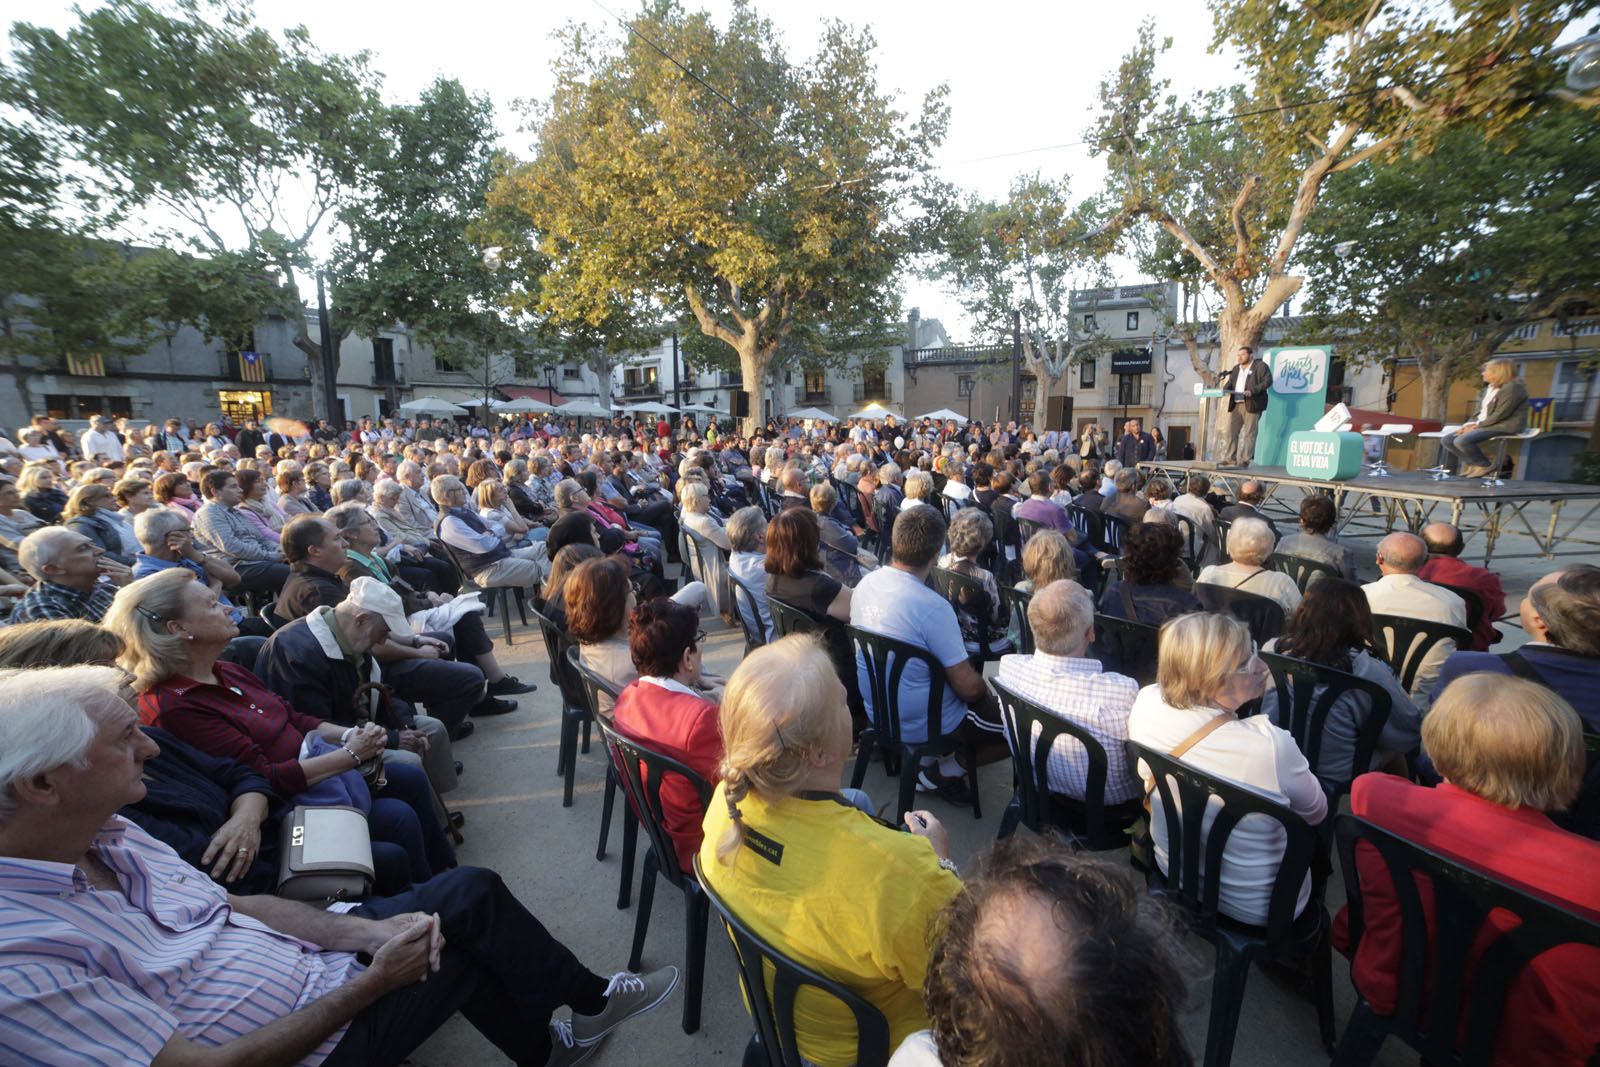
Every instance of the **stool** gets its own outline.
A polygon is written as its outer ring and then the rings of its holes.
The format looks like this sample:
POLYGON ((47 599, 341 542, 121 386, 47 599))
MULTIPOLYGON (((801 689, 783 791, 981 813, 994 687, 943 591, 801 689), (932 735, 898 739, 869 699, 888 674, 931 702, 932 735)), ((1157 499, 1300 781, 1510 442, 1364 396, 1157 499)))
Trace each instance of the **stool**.
POLYGON ((1442 439, 1452 436, 1460 430, 1462 424, 1444 425, 1439 431, 1421 432, 1416 435, 1419 440, 1430 439, 1440 441, 1441 445, 1436 466, 1419 471, 1418 473, 1431 475, 1432 480, 1450 480, 1452 476, 1447 461, 1448 454, 1442 445, 1442 439))
POLYGON ((1387 444, 1390 438, 1397 435, 1411 433, 1414 424, 1385 424, 1378 429, 1361 431, 1363 436, 1381 438, 1382 446, 1378 459, 1367 465, 1365 473, 1370 476, 1386 477, 1391 475, 1386 463, 1387 444))
POLYGON ((1498 487, 1506 484, 1499 476, 1504 464, 1509 442, 1513 440, 1524 441, 1530 440, 1541 433, 1540 428, 1529 428, 1518 434, 1508 435, 1496 439, 1496 456, 1490 472, 1481 483, 1482 487, 1498 487))

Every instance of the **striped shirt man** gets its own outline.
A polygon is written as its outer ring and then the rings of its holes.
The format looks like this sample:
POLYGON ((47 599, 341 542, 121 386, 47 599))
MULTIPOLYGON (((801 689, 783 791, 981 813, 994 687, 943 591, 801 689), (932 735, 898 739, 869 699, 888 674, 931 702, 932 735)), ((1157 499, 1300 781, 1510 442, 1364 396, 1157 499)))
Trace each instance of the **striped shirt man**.
MULTIPOLYGON (((1098 660, 1037 653, 1030 655, 1007 655, 1000 659, 997 680, 1025 699, 1054 714, 1087 729, 1106 749, 1108 765, 1104 802, 1113 805, 1142 796, 1143 786, 1131 769, 1123 753, 1128 734, 1128 720, 1139 686, 1135 679, 1103 670, 1098 660)), ((1082 743, 1073 738, 1061 735, 1054 744, 1047 764, 1050 791, 1082 800, 1087 787, 1088 758, 1082 743)))
MULTIPOLYGON (((362 970, 353 953, 329 952, 278 932, 230 908, 227 891, 131 822, 116 816, 96 836, 92 852, 118 879, 122 893, 94 890, 78 866, 0 856, 0 1062, 10 1065, 118 1065, 151 1062, 177 1031, 198 1044, 217 1046, 272 1023, 344 984, 362 970)), ((344 1034, 341 1026, 302 1064, 315 1065, 327 1057, 344 1034)))

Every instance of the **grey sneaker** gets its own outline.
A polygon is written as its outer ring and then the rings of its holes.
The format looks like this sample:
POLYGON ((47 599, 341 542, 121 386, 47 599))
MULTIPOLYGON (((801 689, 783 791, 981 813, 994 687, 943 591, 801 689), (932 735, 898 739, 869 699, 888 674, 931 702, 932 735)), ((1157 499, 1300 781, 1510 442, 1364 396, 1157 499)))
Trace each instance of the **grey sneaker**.
POLYGON ((597 1046, 584 1047, 576 1044, 573 1036, 571 1023, 563 1020, 550 1022, 549 1027, 552 1050, 545 1067, 575 1067, 589 1059, 597 1050, 597 1046))
POLYGON ((605 991, 607 1006, 599 1015, 589 1016, 574 1013, 571 1024, 571 1034, 576 1045, 586 1048, 596 1044, 627 1019, 653 1010, 666 1000, 679 984, 679 970, 671 965, 643 975, 621 971, 612 977, 605 991))

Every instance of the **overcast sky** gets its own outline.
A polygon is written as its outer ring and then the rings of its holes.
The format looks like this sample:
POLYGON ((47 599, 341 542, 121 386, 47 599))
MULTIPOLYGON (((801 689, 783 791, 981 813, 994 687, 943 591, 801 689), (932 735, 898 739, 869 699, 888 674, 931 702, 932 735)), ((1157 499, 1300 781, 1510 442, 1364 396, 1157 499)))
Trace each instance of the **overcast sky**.
MULTIPOLYGON (((1052 148, 1082 139, 1095 103, 1098 84, 1133 44, 1141 20, 1153 19, 1160 34, 1175 38, 1165 73, 1180 91, 1224 83, 1237 75, 1229 59, 1206 52, 1211 38, 1211 14, 1200 0, 1127 0, 1111 5, 1009 0, 972 3, 871 0, 769 0, 756 6, 779 27, 792 58, 811 53, 825 18, 870 25, 878 41, 879 84, 899 94, 903 110, 914 111, 926 91, 943 81, 950 86, 951 131, 934 158, 948 179, 988 196, 1002 197, 1014 175, 1037 171, 1051 177, 1070 175, 1076 196, 1095 189, 1101 172, 1082 147, 1052 148)), ((410 100, 437 75, 453 77, 496 101, 505 147, 526 156, 531 137, 517 132, 513 99, 542 97, 550 90, 551 32, 571 20, 619 28, 593 0, 403 2, 364 0, 257 0, 257 19, 272 29, 304 24, 321 49, 341 53, 369 50, 393 100, 410 100)), ((69 4, 53 0, 0 0, 6 24, 19 19, 63 29, 73 21, 69 4)), ((959 307, 950 295, 912 278, 907 284, 906 305, 920 305, 924 317, 941 317, 961 334, 959 307)), ((727 0, 685 0, 686 8, 705 7, 725 22, 727 0)), ((616 15, 636 10, 615 0, 601 0, 616 15)))

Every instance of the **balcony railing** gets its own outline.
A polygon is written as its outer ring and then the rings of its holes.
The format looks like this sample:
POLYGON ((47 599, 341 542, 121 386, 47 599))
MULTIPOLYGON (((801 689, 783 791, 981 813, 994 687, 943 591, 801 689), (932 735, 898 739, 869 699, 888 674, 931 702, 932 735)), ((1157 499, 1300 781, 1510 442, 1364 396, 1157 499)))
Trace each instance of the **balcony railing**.
POLYGON ((373 384, 379 386, 404 386, 407 382, 404 364, 395 364, 389 367, 375 367, 373 374, 373 384))
POLYGON ((1127 386, 1126 399, 1118 381, 1114 377, 1102 391, 1102 403, 1107 407, 1145 407, 1153 405, 1154 385, 1149 382, 1142 382, 1136 386, 1131 383, 1127 386))
POLYGON ((622 387, 623 395, 631 397, 651 396, 658 397, 662 395, 661 384, 659 380, 644 382, 624 383, 622 387))
POLYGON ((1012 349, 1008 346, 957 346, 953 347, 915 349, 905 352, 904 361, 906 365, 954 364, 971 363, 991 363, 1009 361, 1012 357, 1012 349))
POLYGON ((853 399, 856 403, 875 402, 887 403, 892 400, 887 383, 857 383, 853 384, 853 399))
POLYGON ((220 377, 227 380, 242 382, 264 382, 273 380, 271 355, 267 353, 256 353, 254 362, 247 360, 244 353, 236 352, 224 352, 220 358, 220 377))
POLYGON ((742 371, 718 371, 717 376, 717 387, 722 388, 726 387, 743 388, 742 371))
POLYGON ((830 391, 826 389, 818 390, 812 390, 808 389, 803 392, 804 401, 808 404, 826 403, 831 400, 831 395, 830 391))

